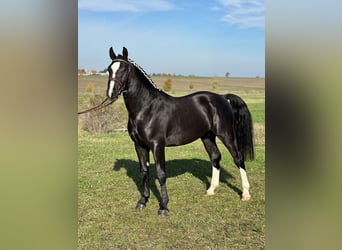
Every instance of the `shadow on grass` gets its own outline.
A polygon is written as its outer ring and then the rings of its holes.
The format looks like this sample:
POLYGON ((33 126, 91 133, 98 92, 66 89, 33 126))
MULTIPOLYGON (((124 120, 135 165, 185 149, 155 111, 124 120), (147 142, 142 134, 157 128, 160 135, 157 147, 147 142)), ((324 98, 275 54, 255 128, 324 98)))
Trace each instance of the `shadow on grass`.
MULTIPOLYGON (((208 190, 210 185, 211 173, 211 162, 198 159, 183 159, 181 160, 171 160, 166 162, 166 168, 167 178, 171 178, 187 173, 189 173, 200 180, 205 184, 208 190)), ((136 185, 138 190, 142 193, 142 189, 141 187, 142 183, 140 175, 140 168, 138 162, 127 159, 119 159, 114 162, 113 170, 118 171, 123 168, 126 169, 127 175, 133 180, 136 185)), ((224 183, 241 197, 242 191, 234 185, 229 182, 228 180, 234 177, 228 172, 223 168, 221 168, 220 175, 220 183, 224 183)), ((152 163, 150 166, 150 178, 151 190, 157 199, 161 202, 161 195, 159 190, 159 186, 157 187, 154 181, 157 177, 156 173, 156 169, 152 163)))

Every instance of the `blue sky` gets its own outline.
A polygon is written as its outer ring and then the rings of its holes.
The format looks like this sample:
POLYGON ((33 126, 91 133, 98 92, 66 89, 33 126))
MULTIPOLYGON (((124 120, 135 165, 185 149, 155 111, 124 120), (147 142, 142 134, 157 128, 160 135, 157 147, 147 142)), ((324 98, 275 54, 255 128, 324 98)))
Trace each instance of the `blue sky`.
POLYGON ((111 45, 116 53, 121 53, 123 45, 128 49, 129 57, 139 64, 149 73, 164 73, 205 76, 224 76, 227 71, 231 77, 252 77, 265 75, 265 41, 264 18, 264 0, 150 0, 146 1, 130 0, 78 0, 78 68, 102 70, 107 67, 110 62, 108 51, 111 45))

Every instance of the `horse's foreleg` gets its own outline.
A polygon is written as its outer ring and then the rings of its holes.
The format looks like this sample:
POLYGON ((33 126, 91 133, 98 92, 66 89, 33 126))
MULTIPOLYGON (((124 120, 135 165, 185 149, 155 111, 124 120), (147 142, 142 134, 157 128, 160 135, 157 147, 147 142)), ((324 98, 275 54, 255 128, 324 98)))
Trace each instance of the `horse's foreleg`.
POLYGON ((150 195, 150 190, 149 169, 149 163, 150 165, 149 156, 149 149, 147 148, 142 147, 136 144, 135 147, 139 160, 140 166, 140 170, 142 182, 142 186, 141 197, 136 206, 137 209, 142 209, 146 207, 146 204, 150 195))
POLYGON ((153 152, 155 160, 156 167, 158 180, 161 188, 161 197, 162 199, 160 203, 160 207, 158 213, 159 216, 163 217, 167 215, 169 210, 168 211, 167 205, 169 201, 166 184, 166 179, 165 158, 165 146, 155 145, 153 152))

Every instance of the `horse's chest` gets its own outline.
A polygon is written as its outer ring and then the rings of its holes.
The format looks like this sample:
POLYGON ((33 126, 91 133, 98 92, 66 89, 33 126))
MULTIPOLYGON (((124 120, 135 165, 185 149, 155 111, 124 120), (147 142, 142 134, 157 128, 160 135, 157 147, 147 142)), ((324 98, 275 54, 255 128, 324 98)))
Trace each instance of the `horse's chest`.
POLYGON ((128 131, 130 136, 134 142, 143 143, 144 143, 145 140, 143 139, 145 138, 142 128, 141 130, 142 125, 141 122, 138 121, 134 119, 129 119, 128 126, 128 131))

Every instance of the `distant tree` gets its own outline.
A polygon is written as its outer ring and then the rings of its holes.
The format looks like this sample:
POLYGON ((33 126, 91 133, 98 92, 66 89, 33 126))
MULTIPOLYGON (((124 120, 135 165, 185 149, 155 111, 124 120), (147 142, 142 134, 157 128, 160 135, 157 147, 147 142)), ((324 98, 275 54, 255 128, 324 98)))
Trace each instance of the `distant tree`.
POLYGON ((98 74, 97 73, 97 71, 95 70, 91 70, 91 74, 94 75, 98 74))
POLYGON ((218 87, 218 80, 215 78, 212 82, 212 87, 213 91, 216 91, 218 87))
POLYGON ((225 75, 226 78, 228 78, 230 74, 229 72, 226 72, 225 75))
POLYGON ((163 90, 167 92, 170 92, 172 88, 172 81, 170 78, 168 79, 164 82, 163 90))
POLYGON ((86 86, 86 92, 92 92, 94 88, 94 84, 91 82, 89 82, 86 86))
POLYGON ((194 87, 194 85, 192 81, 191 80, 189 84, 189 88, 191 91, 194 87))
POLYGON ((86 70, 84 69, 78 69, 78 75, 82 75, 86 74, 86 70))

